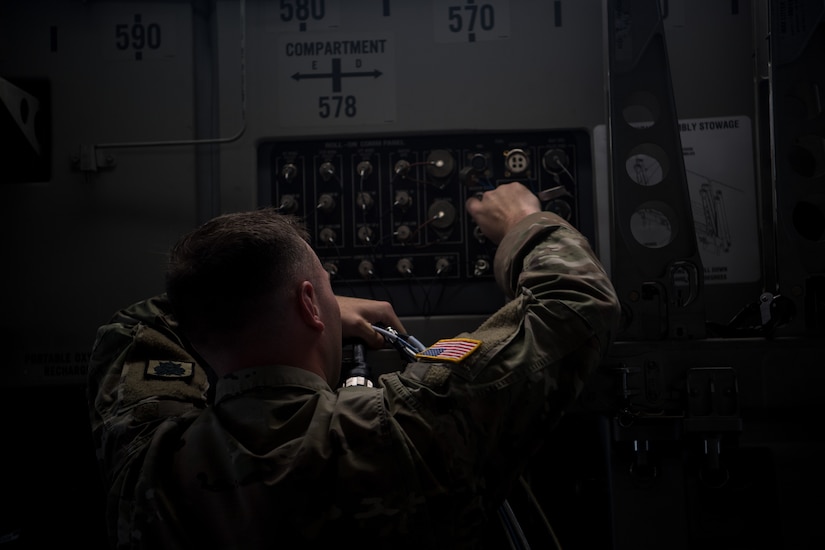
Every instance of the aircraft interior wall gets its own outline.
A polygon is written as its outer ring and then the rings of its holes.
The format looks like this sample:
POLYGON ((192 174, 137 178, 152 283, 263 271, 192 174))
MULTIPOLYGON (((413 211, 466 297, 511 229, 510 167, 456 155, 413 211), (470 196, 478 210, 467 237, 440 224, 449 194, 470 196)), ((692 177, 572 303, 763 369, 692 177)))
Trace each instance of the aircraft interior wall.
MULTIPOLYGON (((473 328, 503 303, 491 273, 495 248, 480 235, 463 207, 466 196, 518 180, 583 231, 610 273, 623 304, 623 323, 604 365, 526 473, 529 489, 515 487, 512 504, 533 547, 575 549, 821 548, 824 437, 820 422, 825 320, 825 115, 825 0, 144 0, 12 0, 0 3, 0 219, 3 245, 0 391, 6 465, 0 477, 0 546, 38 548, 72 543, 103 548, 102 505, 85 408, 85 376, 96 329, 121 308, 162 291, 166 252, 181 234, 219 213, 273 206, 302 217, 338 293, 392 301, 411 333, 426 344, 473 328)), ((396 352, 387 349, 367 356, 377 373, 398 367, 396 352)))

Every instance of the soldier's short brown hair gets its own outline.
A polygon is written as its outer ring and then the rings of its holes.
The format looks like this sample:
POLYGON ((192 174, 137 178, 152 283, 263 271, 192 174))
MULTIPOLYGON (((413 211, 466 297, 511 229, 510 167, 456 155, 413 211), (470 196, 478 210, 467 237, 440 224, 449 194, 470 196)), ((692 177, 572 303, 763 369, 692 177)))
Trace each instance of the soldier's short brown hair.
POLYGON ((224 214, 214 218, 181 237, 170 251, 166 280, 166 290, 181 328, 190 339, 204 338, 217 332, 240 328, 255 318, 261 303, 261 298, 283 289, 307 268, 310 255, 306 245, 309 239, 307 231, 298 218, 280 213, 272 207, 257 210, 224 214))

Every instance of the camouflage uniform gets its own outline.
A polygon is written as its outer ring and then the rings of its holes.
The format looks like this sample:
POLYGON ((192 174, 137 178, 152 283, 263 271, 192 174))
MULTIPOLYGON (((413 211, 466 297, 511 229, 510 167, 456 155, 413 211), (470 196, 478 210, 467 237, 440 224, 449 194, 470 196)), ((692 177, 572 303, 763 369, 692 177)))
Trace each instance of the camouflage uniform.
POLYGON ((512 300, 467 337, 483 341, 478 349, 459 363, 431 360, 412 363, 402 371, 382 375, 374 388, 354 387, 333 390, 318 376, 296 367, 272 365, 242 370, 217 381, 212 399, 207 373, 182 346, 162 296, 129 308, 99 330, 89 373, 93 429, 108 487, 110 536, 119 548, 294 548, 346 543, 372 548, 474 548, 530 456, 576 398, 586 377, 600 362, 618 321, 618 303, 611 283, 582 235, 538 212, 523 220, 502 240, 495 261, 496 280, 512 300))

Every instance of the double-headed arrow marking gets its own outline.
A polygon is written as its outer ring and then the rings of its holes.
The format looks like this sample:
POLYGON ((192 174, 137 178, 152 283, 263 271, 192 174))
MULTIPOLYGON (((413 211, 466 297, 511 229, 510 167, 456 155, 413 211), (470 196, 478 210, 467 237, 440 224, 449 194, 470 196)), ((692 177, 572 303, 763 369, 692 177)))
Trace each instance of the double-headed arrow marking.
POLYGON ((291 76, 297 81, 304 79, 311 79, 328 78, 332 79, 334 93, 341 92, 342 79, 346 77, 370 77, 377 78, 383 74, 378 70, 364 72, 341 72, 341 58, 332 58, 332 72, 328 73, 314 73, 304 74, 297 72, 291 76))

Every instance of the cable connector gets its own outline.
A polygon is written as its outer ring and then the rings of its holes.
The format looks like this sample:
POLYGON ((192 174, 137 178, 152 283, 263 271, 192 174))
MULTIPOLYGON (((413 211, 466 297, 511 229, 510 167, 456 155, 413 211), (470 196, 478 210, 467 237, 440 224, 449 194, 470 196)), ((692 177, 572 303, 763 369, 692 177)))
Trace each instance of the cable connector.
POLYGON ((344 374, 342 387, 362 386, 373 387, 372 376, 371 371, 365 360, 365 347, 363 343, 354 343, 352 346, 352 357, 345 357, 344 374))
POLYGON ((383 335, 386 341, 391 345, 401 354, 402 358, 409 362, 415 359, 415 354, 427 348, 421 342, 411 335, 400 333, 392 327, 381 327, 377 325, 372 325, 373 329, 383 335))

